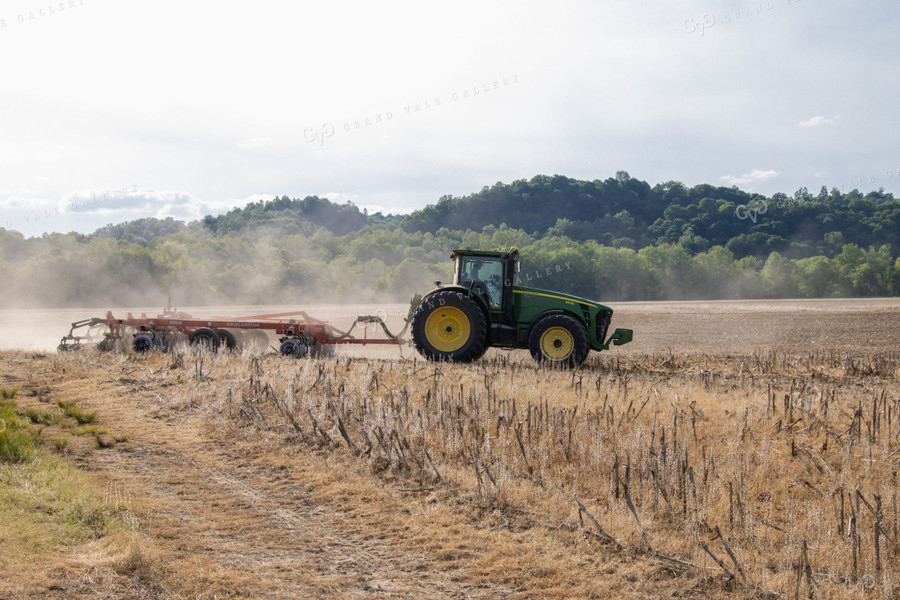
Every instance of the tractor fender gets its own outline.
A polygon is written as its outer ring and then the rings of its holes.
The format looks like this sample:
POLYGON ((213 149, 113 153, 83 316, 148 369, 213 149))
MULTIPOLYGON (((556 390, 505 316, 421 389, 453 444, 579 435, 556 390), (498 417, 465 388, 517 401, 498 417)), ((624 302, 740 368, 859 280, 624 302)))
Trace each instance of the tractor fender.
POLYGON ((425 304, 435 293, 446 291, 456 291, 464 295, 475 299, 487 318, 489 318, 488 308, 484 301, 479 294, 474 293, 473 290, 467 287, 459 285, 452 284, 436 288, 430 291, 423 296, 419 304, 425 304))

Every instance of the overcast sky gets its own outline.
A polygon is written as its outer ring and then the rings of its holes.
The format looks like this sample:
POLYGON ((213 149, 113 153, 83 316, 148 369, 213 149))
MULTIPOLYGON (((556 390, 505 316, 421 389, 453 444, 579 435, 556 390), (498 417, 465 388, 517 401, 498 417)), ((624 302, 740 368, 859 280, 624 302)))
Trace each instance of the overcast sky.
POLYGON ((670 180, 735 186, 769 195, 805 187, 900 191, 898 13, 897 0, 814 0, 642 2, 627 0, 538 2, 534 1, 226 2, 153 0, 4 0, 0 7, 0 226, 34 236, 47 231, 92 231, 103 225, 146 217, 192 220, 276 195, 317 195, 383 212, 407 213, 448 195, 464 195, 496 183, 555 173, 586 180, 606 179, 622 169, 652 185, 670 180))

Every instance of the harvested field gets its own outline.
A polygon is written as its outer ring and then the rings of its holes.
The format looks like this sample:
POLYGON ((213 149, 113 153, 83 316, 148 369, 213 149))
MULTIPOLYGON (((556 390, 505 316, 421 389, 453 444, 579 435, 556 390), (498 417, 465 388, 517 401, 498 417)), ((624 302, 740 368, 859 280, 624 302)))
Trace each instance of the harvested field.
POLYGON ((896 598, 898 526, 897 464, 900 459, 900 301, 841 301, 618 304, 613 326, 634 328, 635 343, 592 357, 576 373, 537 369, 525 352, 492 352, 474 366, 425 363, 406 349, 341 349, 335 357, 290 361, 273 355, 260 357, 179 353, 143 355, 3 353, 0 365, 0 388, 19 387, 18 410, 50 414, 74 405, 97 416, 92 434, 62 429, 59 421, 37 419, 42 440, 71 439, 60 452, 106 483, 136 515, 140 560, 123 563, 120 549, 95 542, 67 544, 39 557, 0 557, 0 569, 22 575, 0 581, 0 597, 269 598, 557 598, 738 597, 896 598), (44 560, 53 569, 25 569, 44 560))

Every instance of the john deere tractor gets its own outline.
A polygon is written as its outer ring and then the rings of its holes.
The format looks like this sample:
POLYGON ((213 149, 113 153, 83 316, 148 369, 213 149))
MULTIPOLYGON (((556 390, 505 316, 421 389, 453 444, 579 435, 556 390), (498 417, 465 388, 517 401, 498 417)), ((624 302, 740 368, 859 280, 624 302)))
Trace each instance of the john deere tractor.
POLYGON ((479 359, 489 347, 514 348, 528 348, 536 361, 547 365, 572 368, 584 363, 590 349, 607 350, 611 345, 622 345, 632 341, 632 329, 617 329, 606 339, 613 310, 596 302, 566 294, 514 285, 516 275, 520 270, 518 250, 513 248, 508 252, 477 251, 468 249, 452 251, 451 258, 455 261, 454 282, 448 286, 436 281, 436 288, 424 296, 416 309, 411 322, 413 344, 419 353, 428 359, 438 361, 470 362, 479 359))

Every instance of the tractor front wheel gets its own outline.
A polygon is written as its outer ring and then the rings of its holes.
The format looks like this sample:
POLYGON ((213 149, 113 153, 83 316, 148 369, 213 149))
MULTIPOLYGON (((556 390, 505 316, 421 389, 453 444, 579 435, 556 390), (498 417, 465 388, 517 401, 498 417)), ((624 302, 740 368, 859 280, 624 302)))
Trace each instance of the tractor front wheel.
POLYGON ((487 342, 487 321, 484 313, 476 300, 459 292, 447 290, 438 292, 421 302, 413 316, 412 325, 412 337, 415 348, 421 355, 430 360, 439 361, 470 362, 476 360, 484 354, 487 342))
POLYGON ((571 368, 581 365, 587 357, 590 348, 587 330, 581 322, 569 315, 557 314, 548 316, 540 320, 533 328, 529 337, 529 349, 532 356, 537 362, 544 365, 571 368))

